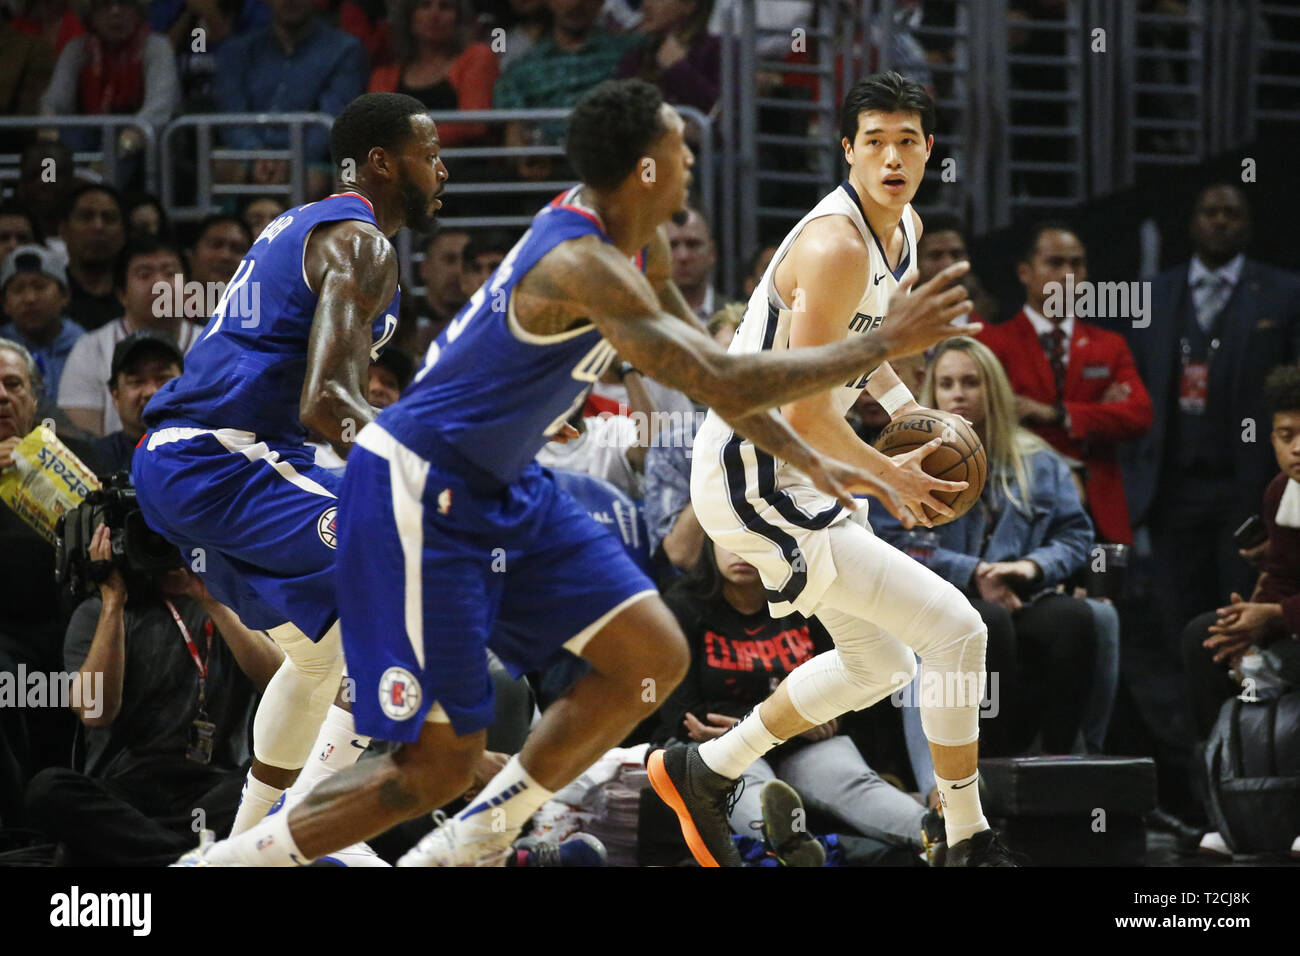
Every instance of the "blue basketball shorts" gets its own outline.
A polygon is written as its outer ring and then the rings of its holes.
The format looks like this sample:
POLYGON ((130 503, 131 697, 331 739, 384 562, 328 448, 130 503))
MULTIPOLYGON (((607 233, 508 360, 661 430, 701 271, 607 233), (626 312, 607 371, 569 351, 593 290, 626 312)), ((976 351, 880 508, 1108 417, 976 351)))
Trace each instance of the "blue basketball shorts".
POLYGON ((486 652, 489 647, 515 676, 547 666, 565 649, 575 653, 623 608, 656 592, 653 584, 628 556, 619 539, 600 526, 535 463, 508 487, 489 479, 448 446, 431 461, 404 446, 374 422, 360 431, 344 476, 339 503, 340 524, 336 584, 348 674, 357 682, 353 713, 358 732, 383 739, 414 742, 435 703, 459 736, 486 728, 493 722, 494 702, 486 652))

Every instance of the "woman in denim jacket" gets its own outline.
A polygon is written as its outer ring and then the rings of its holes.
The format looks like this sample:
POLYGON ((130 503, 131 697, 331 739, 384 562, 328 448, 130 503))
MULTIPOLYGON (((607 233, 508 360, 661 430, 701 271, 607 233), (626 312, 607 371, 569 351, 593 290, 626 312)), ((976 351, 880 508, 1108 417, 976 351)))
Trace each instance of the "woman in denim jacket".
POLYGON ((1076 751, 1093 687, 1098 642, 1095 612, 1089 601, 1071 596, 1059 587, 1087 561, 1095 536, 1066 463, 1047 444, 1017 424, 1013 395, 1000 362, 986 346, 963 336, 942 343, 930 363, 920 399, 927 406, 962 415, 972 423, 987 452, 989 478, 980 499, 964 516, 941 527, 906 532, 884 509, 872 509, 871 526, 883 538, 914 555, 967 594, 989 627, 989 674, 985 716, 999 719, 984 726, 981 753, 1022 753, 1038 739, 1038 749, 1049 754, 1076 751))

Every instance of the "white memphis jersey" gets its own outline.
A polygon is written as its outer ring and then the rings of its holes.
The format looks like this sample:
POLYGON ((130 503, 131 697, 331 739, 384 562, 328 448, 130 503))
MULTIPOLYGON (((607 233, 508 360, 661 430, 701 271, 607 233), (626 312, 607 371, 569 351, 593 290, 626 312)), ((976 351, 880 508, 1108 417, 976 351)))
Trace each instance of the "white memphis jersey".
MULTIPOLYGON (((813 487, 802 473, 754 446, 711 410, 694 442, 692 473, 692 502, 702 525, 714 540, 757 566, 764 580, 773 613, 811 612, 811 604, 825 588, 822 582, 808 586, 810 577, 827 579, 816 571, 830 560, 820 536, 814 533, 847 516, 839 504, 813 487)), ((880 327, 891 295, 915 261, 915 233, 910 204, 900 217, 906 241, 896 269, 889 269, 884 248, 866 220, 857 194, 847 181, 823 198, 784 238, 750 300, 728 352, 742 354, 788 349, 791 318, 799 302, 785 302, 775 288, 775 271, 808 222, 829 215, 847 216, 859 230, 867 247, 865 292, 847 319, 849 335, 866 334, 880 327)), ((841 413, 847 412, 865 386, 870 374, 862 374, 832 390, 832 401, 841 413)))

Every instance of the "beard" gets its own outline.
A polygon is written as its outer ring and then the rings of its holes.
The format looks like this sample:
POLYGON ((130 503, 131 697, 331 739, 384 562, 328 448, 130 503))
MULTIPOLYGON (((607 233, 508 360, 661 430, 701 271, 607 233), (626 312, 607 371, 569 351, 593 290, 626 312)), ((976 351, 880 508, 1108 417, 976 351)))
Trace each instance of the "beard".
POLYGON ((401 184, 399 193, 405 215, 406 225, 417 232, 430 232, 435 224, 435 215, 429 212, 429 201, 410 180, 404 180, 401 184))

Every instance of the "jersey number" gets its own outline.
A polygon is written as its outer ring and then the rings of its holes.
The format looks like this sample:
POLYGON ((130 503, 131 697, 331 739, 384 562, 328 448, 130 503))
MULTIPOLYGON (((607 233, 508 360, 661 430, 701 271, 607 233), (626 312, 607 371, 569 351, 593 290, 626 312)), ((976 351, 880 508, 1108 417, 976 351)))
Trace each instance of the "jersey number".
MULTIPOLYGON (((212 317, 213 321, 210 327, 203 337, 205 339, 213 335, 220 329, 233 294, 248 281, 255 265, 255 259, 243 259, 240 263, 235 274, 223 291, 212 317)), ((259 318, 255 314, 247 317, 245 327, 255 327, 259 318)))

